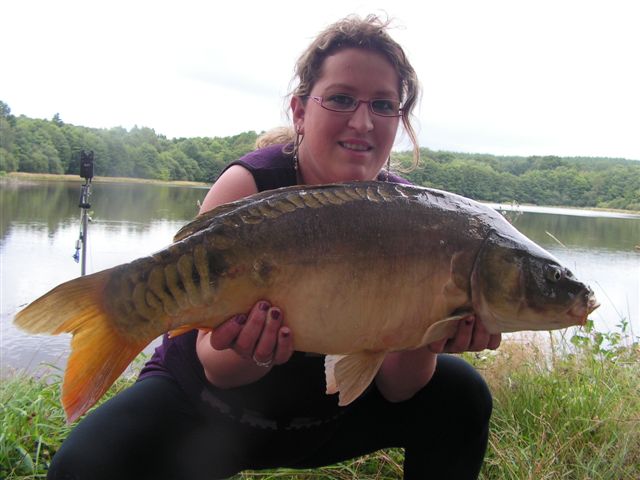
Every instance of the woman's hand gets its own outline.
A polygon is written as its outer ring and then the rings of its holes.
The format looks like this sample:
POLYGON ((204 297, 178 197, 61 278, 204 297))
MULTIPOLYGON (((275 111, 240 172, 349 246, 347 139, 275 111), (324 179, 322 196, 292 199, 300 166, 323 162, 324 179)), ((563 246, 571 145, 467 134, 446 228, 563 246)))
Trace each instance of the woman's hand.
POLYGON ((457 330, 453 337, 446 339, 439 340, 428 345, 429 350, 434 353, 448 353, 477 352, 486 349, 494 350, 498 348, 501 342, 501 334, 491 334, 486 330, 479 317, 471 315, 459 321, 457 330))
POLYGON ((234 317, 221 325, 211 334, 210 341, 211 346, 217 350, 231 349, 243 358, 252 360, 257 364, 264 367, 282 364, 289 360, 293 352, 293 347, 290 328, 282 325, 282 311, 276 307, 271 307, 267 301, 259 301, 247 315, 241 314, 234 317))
POLYGON ((268 373, 273 365, 278 365, 287 362, 293 353, 293 343, 290 329, 283 325, 282 311, 265 301, 258 301, 248 314, 239 314, 229 319, 211 332, 201 331, 198 336, 196 349, 208 380, 213 384, 221 388, 230 388, 254 382, 268 373))

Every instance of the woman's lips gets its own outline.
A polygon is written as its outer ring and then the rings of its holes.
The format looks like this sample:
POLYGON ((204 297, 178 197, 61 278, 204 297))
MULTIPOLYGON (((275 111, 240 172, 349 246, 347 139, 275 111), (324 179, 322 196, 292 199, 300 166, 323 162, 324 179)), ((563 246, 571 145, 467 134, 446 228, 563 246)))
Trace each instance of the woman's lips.
POLYGON ((338 142, 342 147, 351 150, 359 152, 363 152, 372 150, 374 148, 366 142, 358 141, 342 141, 338 142))

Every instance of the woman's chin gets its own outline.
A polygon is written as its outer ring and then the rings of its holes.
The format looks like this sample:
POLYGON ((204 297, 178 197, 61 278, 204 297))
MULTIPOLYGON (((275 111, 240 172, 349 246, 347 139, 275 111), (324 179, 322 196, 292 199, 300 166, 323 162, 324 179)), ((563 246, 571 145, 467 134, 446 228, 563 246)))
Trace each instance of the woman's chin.
POLYGON ((338 172, 336 172, 335 178, 340 179, 336 182, 344 183, 347 182, 370 181, 376 179, 380 170, 368 167, 364 165, 356 165, 352 164, 342 169, 338 172))

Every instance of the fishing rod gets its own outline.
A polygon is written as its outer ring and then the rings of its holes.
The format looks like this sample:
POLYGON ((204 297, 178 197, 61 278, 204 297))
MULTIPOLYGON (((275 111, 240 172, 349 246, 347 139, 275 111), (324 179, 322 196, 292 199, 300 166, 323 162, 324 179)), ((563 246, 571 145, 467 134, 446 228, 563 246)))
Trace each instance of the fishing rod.
POLYGON ((81 257, 81 275, 84 276, 86 271, 86 253, 87 247, 88 225, 90 219, 88 210, 92 207, 89 202, 91 182, 93 177, 94 163, 94 152, 82 150, 80 153, 80 177, 85 179, 85 183, 81 186, 81 193, 79 203, 79 208, 81 208, 81 222, 79 238, 76 242, 76 250, 73 256, 74 260, 78 263, 81 257), (82 251, 80 257, 80 250, 82 251))

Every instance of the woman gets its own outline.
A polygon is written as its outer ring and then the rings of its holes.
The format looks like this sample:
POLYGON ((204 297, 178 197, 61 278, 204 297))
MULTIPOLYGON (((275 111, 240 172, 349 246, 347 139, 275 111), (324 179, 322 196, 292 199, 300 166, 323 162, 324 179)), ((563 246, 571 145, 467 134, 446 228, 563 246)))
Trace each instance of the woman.
MULTIPOLYGON (((405 448, 404 478, 477 478, 485 452, 492 399, 482 378, 465 361, 437 353, 471 351, 498 347, 501 337, 487 334, 480 321, 472 316, 461 321, 455 336, 415 350, 391 353, 385 359, 375 381, 362 396, 347 407, 338 407, 336 396, 325 395, 323 357, 293 351, 293 334, 286 324, 285 313, 264 298, 248 312, 240 312, 213 332, 200 331, 165 340, 141 373, 138 383, 97 409, 79 424, 53 459, 49 479, 151 478, 200 479, 227 478, 243 470, 281 467, 310 468, 330 464, 387 447, 405 448)), ((387 24, 372 16, 362 19, 350 16, 325 29, 301 57, 296 65, 297 86, 290 99, 294 133, 290 141, 258 149, 229 166, 210 189, 202 205, 201 212, 260 191, 296 184, 315 184, 364 180, 405 182, 385 169, 401 119, 418 155, 419 150, 409 118, 419 92, 415 73, 399 45, 386 34, 387 24)))

